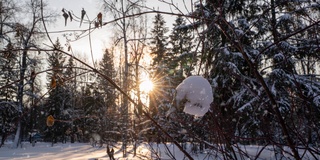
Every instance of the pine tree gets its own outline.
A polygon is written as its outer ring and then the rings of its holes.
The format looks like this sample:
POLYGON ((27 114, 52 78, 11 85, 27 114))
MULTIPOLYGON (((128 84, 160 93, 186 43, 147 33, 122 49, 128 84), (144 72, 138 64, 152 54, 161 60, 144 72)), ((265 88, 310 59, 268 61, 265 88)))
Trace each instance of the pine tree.
POLYGON ((68 59, 68 63, 66 64, 65 77, 66 78, 67 78, 69 84, 73 84, 73 80, 71 79, 75 78, 75 65, 73 57, 69 57, 68 59))
MULTIPOLYGON (((66 130, 70 128, 71 121, 71 104, 70 102, 71 98, 66 87, 65 86, 65 82, 66 78, 64 73, 65 67, 65 62, 66 58, 64 54, 58 51, 54 51, 49 55, 48 60, 49 68, 52 70, 47 74, 47 78, 49 82, 47 85, 48 86, 49 94, 45 107, 47 108, 45 115, 48 116, 52 116, 56 119, 61 121, 56 121, 53 126, 49 126, 46 135, 46 137, 52 140, 52 144, 56 142, 59 136, 64 136, 66 130)), ((58 38, 55 43, 55 48, 62 50, 61 45, 58 38)))
MULTIPOLYGON (((101 61, 99 64, 100 68, 99 69, 100 72, 106 76, 107 76, 113 79, 115 82, 119 80, 116 79, 116 73, 113 55, 107 48, 104 53, 101 61)), ((99 84, 104 87, 100 88, 103 92, 102 93, 106 100, 106 103, 110 106, 108 107, 114 108, 116 105, 115 101, 117 96, 116 97, 115 89, 107 80, 102 77, 101 79, 99 76, 99 84)))
POLYGON ((7 137, 13 132, 12 128, 15 124, 15 123, 18 113, 15 108, 16 108, 15 103, 16 105, 16 87, 14 82, 18 79, 15 78, 18 77, 18 72, 14 71, 17 69, 17 60, 16 53, 12 51, 13 47, 11 43, 8 43, 8 44, 4 50, 0 55, 0 87, 2 88, 0 91, 0 101, 1 105, 0 110, 0 132, 1 138, 0 147, 3 145, 7 137))
POLYGON ((164 57, 165 58, 167 50, 167 38, 165 34, 168 32, 168 28, 164 25, 166 25, 166 23, 162 15, 158 13, 155 17, 153 23, 153 27, 151 31, 151 33, 152 39, 150 43, 151 47, 151 53, 150 53, 153 57, 153 62, 152 66, 157 67, 161 67, 164 57))
POLYGON ((150 77, 155 80, 157 85, 159 89, 157 92, 151 92, 149 96, 150 96, 150 98, 149 109, 153 117, 157 114, 158 107, 164 104, 165 103, 169 103, 170 99, 168 96, 167 87, 169 83, 166 79, 167 75, 165 71, 167 70, 166 66, 165 61, 167 54, 167 40, 166 33, 168 32, 168 28, 166 27, 166 23, 162 15, 160 14, 156 14, 156 15, 153 22, 153 27, 151 31, 151 33, 152 39, 150 43, 151 47, 150 46, 151 53, 150 53, 153 59, 151 66, 153 73, 150 77))
POLYGON ((169 35, 170 39, 169 43, 171 47, 169 52, 167 54, 166 60, 165 60, 168 65, 168 73, 173 80, 171 80, 175 83, 171 85, 176 86, 184 79, 184 78, 190 75, 194 68, 196 60, 197 57, 195 56, 193 40, 192 30, 183 28, 186 24, 185 19, 180 16, 176 18, 171 34, 169 35))
POLYGON ((9 42, 7 46, 4 51, 4 52, 1 53, 0 60, 0 68, 1 66, 0 75, 0 85, 4 87, 0 92, 0 99, 3 101, 15 101, 16 93, 16 87, 13 82, 17 80, 15 77, 17 77, 17 72, 15 71, 17 68, 17 60, 16 53, 12 51, 13 49, 13 45, 10 43, 9 42))
MULTIPOLYGON (((182 80, 191 75, 194 70, 195 65, 196 67, 197 57, 194 48, 192 30, 187 28, 183 28, 186 26, 185 18, 178 16, 175 21, 170 36, 169 34, 170 39, 168 45, 169 43, 170 48, 168 49, 167 56, 163 58, 163 61, 166 66, 163 71, 166 75, 166 80, 170 83, 167 83, 166 88, 166 93, 169 99, 173 99, 175 95, 175 89, 182 81, 182 80)), ((173 119, 160 122, 175 138, 185 146, 186 144, 184 143, 187 137, 188 136, 183 136, 178 133, 186 127, 182 125, 176 121, 189 121, 191 116, 188 115, 182 112, 183 108, 177 106, 179 114, 176 114, 176 117, 173 119)), ((163 109, 159 111, 159 115, 166 119, 165 117, 169 107, 173 107, 171 102, 166 104, 167 108, 162 107, 163 109)))
POLYGON ((84 131, 90 134, 94 133, 99 134, 104 140, 105 136, 105 131, 107 130, 106 125, 107 122, 106 117, 107 107, 105 102, 104 101, 104 97, 100 94, 98 84, 94 83, 87 83, 82 89, 81 101, 81 106, 84 113, 84 118, 83 127, 84 131))
MULTIPOLYGON (((118 94, 115 89, 113 85, 110 84, 107 80, 102 77, 98 77, 98 86, 101 86, 98 91, 101 96, 103 100, 105 110, 104 111, 104 115, 100 118, 102 118, 104 123, 103 130, 105 140, 108 141, 115 140, 116 136, 112 134, 115 128, 117 128, 116 126, 118 119, 117 115, 119 114, 117 111, 117 99, 119 95, 118 94)), ((102 59, 99 64, 99 72, 110 78, 115 82, 118 82, 117 75, 115 68, 113 53, 111 52, 107 49, 106 48, 102 58, 102 59)))

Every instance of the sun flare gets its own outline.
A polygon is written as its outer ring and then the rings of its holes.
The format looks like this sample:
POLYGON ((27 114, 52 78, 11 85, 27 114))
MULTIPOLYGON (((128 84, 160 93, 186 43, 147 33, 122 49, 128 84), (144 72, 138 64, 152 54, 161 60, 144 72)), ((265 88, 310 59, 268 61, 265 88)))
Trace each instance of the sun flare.
POLYGON ((140 83, 139 87, 142 92, 148 93, 153 90, 153 86, 154 86, 152 81, 150 79, 146 79, 144 80, 140 83))

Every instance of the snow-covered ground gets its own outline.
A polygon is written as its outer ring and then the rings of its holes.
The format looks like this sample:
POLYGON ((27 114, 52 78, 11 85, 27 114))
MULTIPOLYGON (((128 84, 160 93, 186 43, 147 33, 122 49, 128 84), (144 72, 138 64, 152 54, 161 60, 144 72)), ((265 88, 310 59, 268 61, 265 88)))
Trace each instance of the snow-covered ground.
MULTIPOLYGON (((52 148, 51 143, 43 142, 37 142, 34 148, 29 142, 24 142, 22 146, 16 149, 12 149, 10 143, 6 143, 0 150, 0 160, 48 160, 46 159, 54 160, 110 160, 106 152, 106 146, 100 147, 93 147, 87 143, 65 143, 67 144, 57 143, 52 148)), ((133 151, 132 146, 127 147, 128 156, 124 159, 121 149, 121 144, 114 145, 115 155, 115 159, 118 160, 128 159, 129 160, 148 160, 155 159, 168 160, 172 159, 167 149, 171 150, 172 154, 177 160, 181 160, 186 159, 182 152, 175 146, 171 144, 167 144, 165 148, 165 144, 153 144, 151 149, 151 145, 147 143, 141 143, 136 151, 136 156, 133 156, 133 151)), ((190 149, 187 149, 195 160, 204 160, 221 159, 225 159, 220 154, 212 153, 208 152, 195 154, 190 151, 190 149)), ((261 160, 271 160, 276 159, 274 153, 272 149, 267 147, 261 153, 258 159, 261 160)), ((252 159, 254 159, 254 155, 257 155, 260 150, 261 146, 249 145, 251 146, 240 146, 248 155, 252 155, 252 159)), ((308 156, 302 159, 320 159, 320 155, 315 158, 308 156)), ((285 159, 293 159, 292 157, 282 158, 285 159)), ((285 157, 289 155, 284 154, 285 157)), ((249 158, 241 157, 247 159, 249 158)))
MULTIPOLYGON (((48 160, 46 159, 55 160, 110 160, 106 152, 106 146, 100 147, 93 147, 87 143, 68 143, 64 144, 60 143, 55 144, 52 148, 51 143, 41 142, 36 143, 34 148, 29 142, 24 142, 21 148, 13 149, 11 148, 11 144, 7 144, 0 148, 0 160, 26 160, 24 159, 32 160, 48 160)), ((136 152, 137 153, 135 157, 133 157, 133 151, 132 146, 127 147, 128 156, 125 158, 123 158, 123 154, 120 149, 122 144, 118 144, 114 146, 115 154, 115 159, 120 160, 124 159, 137 160, 146 159, 144 160, 151 159, 156 159, 157 155, 151 154, 150 150, 150 146, 147 142, 139 145, 136 152)), ((172 148, 174 152, 174 156, 183 159, 183 155, 177 147, 172 148)), ((168 155, 167 157, 164 150, 163 155, 159 155, 163 159, 171 159, 168 155)), ((158 147, 154 145, 155 152, 158 147)))

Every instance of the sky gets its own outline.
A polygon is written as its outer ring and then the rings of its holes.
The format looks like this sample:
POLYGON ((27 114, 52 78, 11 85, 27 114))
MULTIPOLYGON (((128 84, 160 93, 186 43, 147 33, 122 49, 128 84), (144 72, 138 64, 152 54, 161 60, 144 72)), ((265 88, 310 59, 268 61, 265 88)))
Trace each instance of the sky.
MULTIPOLYGON (((56 23, 49 26, 48 27, 49 32, 54 32, 66 30, 75 30, 88 29, 90 25, 86 24, 82 24, 79 28, 79 22, 70 22, 70 19, 68 19, 67 26, 64 25, 64 19, 62 15, 62 8, 72 12, 80 17, 81 13, 81 9, 84 8, 90 20, 94 19, 100 11, 103 15, 103 22, 107 22, 110 21, 111 15, 105 15, 106 12, 104 11, 100 0, 48 0, 48 7, 62 16, 58 17, 56 23)), ((113 35, 112 24, 108 24, 92 32, 91 37, 91 42, 93 55, 95 60, 101 59, 104 49, 110 47, 110 40, 113 35)), ((92 64, 89 36, 87 36, 71 43, 72 49, 74 53, 81 54, 86 54, 92 64)), ((146 5, 151 8, 162 11, 171 12, 179 12, 179 11, 171 7, 167 4, 163 2, 156 0, 146 0, 146 5)), ((64 33, 73 33, 71 32, 57 33, 51 33, 51 38, 54 42, 58 36, 60 41, 64 45, 65 43, 65 38, 61 35, 64 33)), ((175 19, 175 16, 164 15, 167 22, 167 27, 172 29, 172 23, 175 19)), ((182 2, 185 1, 187 6, 191 6, 192 0, 180 0, 179 4, 175 2, 184 12, 185 7, 182 2)), ((148 19, 151 23, 154 16, 154 14, 149 14, 148 19)), ((74 38, 72 35, 70 38, 74 38)), ((66 50, 67 46, 64 46, 66 50)), ((170 0, 166 1, 171 2, 170 0)))
MULTIPOLYGON (((62 8, 71 11, 75 14, 80 16, 82 7, 86 10, 86 13, 90 19, 94 19, 98 13, 103 11, 94 0, 55 0, 47 2, 50 4, 48 6, 54 10, 62 16, 58 17, 56 23, 53 25, 48 27, 49 32, 52 32, 66 30, 80 30, 89 28, 89 24, 84 24, 80 27, 78 22, 75 21, 71 22, 69 18, 65 27, 64 23, 64 19, 62 15, 62 8)), ((104 26, 104 27, 95 31, 91 33, 91 41, 93 54, 95 59, 100 59, 102 56, 103 50, 106 46, 107 48, 108 40, 112 34, 110 34, 111 26, 104 26)), ((87 36, 71 43, 72 48, 75 53, 86 54, 90 53, 89 37, 87 36)), ((62 34, 69 33, 74 33, 72 32, 65 32, 63 33, 50 33, 51 37, 54 41, 58 36, 61 43, 65 43, 65 39, 62 34)), ((69 39, 74 39, 74 37, 70 35, 69 39)), ((102 21, 106 21, 105 17, 102 21)))

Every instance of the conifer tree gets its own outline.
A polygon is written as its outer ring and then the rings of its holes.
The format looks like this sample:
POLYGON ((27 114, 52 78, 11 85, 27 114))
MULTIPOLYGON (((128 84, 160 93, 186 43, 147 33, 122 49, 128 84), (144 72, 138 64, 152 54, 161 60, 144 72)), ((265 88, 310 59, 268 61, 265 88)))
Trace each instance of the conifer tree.
POLYGON ((153 57, 153 62, 152 66, 153 66, 156 68, 160 69, 162 62, 163 64, 163 59, 165 58, 167 50, 167 39, 168 39, 165 34, 168 32, 168 28, 166 27, 166 23, 163 17, 159 12, 154 18, 153 25, 151 32, 152 39, 150 43, 151 47, 151 54, 153 57))
POLYGON ((191 74, 195 65, 196 59, 197 57, 195 56, 193 39, 192 30, 181 27, 186 25, 185 19, 183 17, 179 16, 180 17, 177 17, 173 26, 171 34, 169 35, 170 39, 169 43, 171 48, 170 49, 170 50, 167 54, 166 61, 165 59, 167 66, 168 64, 168 73, 172 79, 173 83, 173 87, 180 83, 183 79, 191 74))
POLYGON ((0 91, 0 101, 1 105, 0 114, 0 132, 1 138, 0 147, 3 145, 6 139, 13 130, 12 131, 12 126, 14 126, 18 113, 15 108, 16 99, 15 98, 17 93, 16 92, 16 87, 14 81, 17 81, 16 77, 18 77, 18 72, 16 72, 17 68, 17 60, 16 53, 12 51, 13 47, 11 43, 8 43, 8 44, 4 50, 0 55, 0 87, 3 87, 0 91))
MULTIPOLYGON (((66 56, 61 52, 55 51, 50 53, 48 59, 49 69, 52 69, 47 75, 48 82, 47 86, 49 91, 49 96, 47 102, 45 106, 47 108, 45 115, 48 116, 52 116, 56 119, 62 121, 56 121, 53 126, 49 126, 46 134, 47 138, 51 139, 54 144, 57 140, 58 136, 64 136, 65 131, 71 127, 71 106, 70 100, 71 100, 70 94, 68 94, 67 88, 65 84, 66 77, 64 73, 66 56), (63 122, 63 120, 67 122, 63 122)), ((58 38, 55 43, 55 48, 62 50, 61 45, 58 38)))
MULTIPOLYGON (((105 75, 112 78, 115 82, 119 80, 116 79, 116 72, 114 62, 114 58, 112 53, 107 49, 106 48, 101 61, 99 64, 100 68, 99 69, 100 72, 105 75)), ((106 102, 108 105, 108 107, 113 108, 113 110, 116 105, 116 101, 117 95, 116 97, 115 89, 108 81, 103 78, 100 78, 99 76, 99 84, 104 87, 101 88, 103 96, 105 97, 106 102)))
POLYGON ((165 94, 170 101, 163 104, 167 107, 161 107, 159 115, 164 117, 167 116, 169 106, 170 107, 174 107, 177 110, 174 118, 164 121, 160 121, 161 124, 181 143, 181 146, 186 146, 187 135, 180 135, 179 132, 186 127, 182 125, 178 121, 192 121, 192 117, 189 115, 182 112, 183 109, 182 106, 175 106, 172 100, 174 99, 175 95, 175 90, 178 85, 187 77, 191 75, 195 72, 194 68, 197 64, 197 57, 193 40, 192 29, 186 28, 186 22, 184 18, 180 16, 178 16, 173 24, 173 26, 170 36, 169 34, 170 39, 168 43, 169 47, 165 57, 163 59, 164 66, 162 72, 164 73, 166 81, 166 90, 165 94))
POLYGON ((8 44, 5 49, 4 52, 1 53, 0 60, 0 69, 1 67, 0 74, 0 86, 5 86, 0 92, 0 97, 1 101, 14 101, 14 100, 16 93, 16 86, 12 83, 18 79, 14 78, 16 77, 18 73, 15 71, 17 68, 17 62, 18 62, 16 58, 17 58, 16 53, 12 51, 13 49, 13 47, 11 43, 8 43, 8 44))
POLYGON ((320 139, 316 136, 311 138, 310 133, 318 134, 319 132, 306 126, 297 128, 293 122, 304 121, 306 125, 312 121, 304 119, 307 115, 317 119, 314 115, 318 113, 318 110, 313 110, 309 106, 319 106, 319 81, 312 78, 308 75, 298 74, 305 69, 298 63, 297 58, 309 64, 307 68, 313 68, 315 63, 310 63, 310 57, 316 58, 318 52, 314 50, 319 42, 316 37, 312 36, 319 24, 315 20, 315 15, 308 14, 319 9, 314 1, 285 2, 273 0, 269 1, 207 1, 196 5, 196 11, 191 15, 199 17, 196 22, 188 26, 189 28, 202 26, 203 30, 199 36, 202 44, 201 63, 205 68, 204 75, 209 76, 214 90, 214 101, 212 105, 212 113, 207 114, 205 118, 207 123, 219 128, 222 132, 215 133, 218 141, 223 140, 226 145, 226 156, 232 159, 236 156, 233 149, 230 145, 235 137, 250 137, 256 141, 265 136, 264 143, 275 145, 277 159, 281 157, 281 144, 285 143, 290 149, 296 159, 301 159, 295 145, 299 143, 306 144, 306 139, 320 139), (303 116, 291 116, 295 115, 302 115, 293 108, 298 108, 313 114, 303 114, 303 116), (310 41, 311 46, 305 44, 310 41), (301 103, 308 104, 307 107, 301 103), (215 124, 210 123, 215 120, 215 124))
POLYGON ((149 107, 150 111, 153 116, 157 114, 158 107, 162 105, 162 103, 169 103, 170 99, 168 96, 167 88, 169 83, 166 79, 167 75, 165 71, 167 70, 165 62, 167 54, 167 40, 166 33, 168 32, 168 28, 166 27, 166 23, 162 15, 158 13, 154 18, 153 25, 153 27, 151 31, 151 35, 152 39, 150 43, 150 47, 151 53, 150 53, 153 59, 151 66, 152 70, 153 73, 152 73, 151 77, 157 81, 157 85, 159 86, 159 90, 158 93, 154 92, 150 93, 150 102, 149 107))
MULTIPOLYGON (((101 96, 103 100, 104 108, 105 108, 103 117, 101 117, 104 121, 105 125, 103 129, 104 133, 104 137, 106 141, 115 140, 116 136, 112 134, 114 130, 116 127, 117 121, 119 117, 116 116, 120 114, 117 111, 117 99, 119 95, 118 94, 115 89, 113 85, 110 84, 107 80, 102 77, 98 77, 98 86, 101 86, 98 91, 101 96)), ((111 78, 114 82, 118 82, 117 75, 115 68, 114 59, 113 53, 108 49, 105 49, 102 59, 99 64, 99 72, 111 78)))
MULTIPOLYGON (((105 133, 106 129, 107 131, 106 124, 107 123, 106 116, 107 106, 105 102, 104 103, 104 98, 100 91, 99 92, 100 88, 97 83, 93 82, 94 83, 88 83, 82 87, 81 104, 82 109, 84 114, 84 124, 82 124, 85 132, 89 133, 89 135, 93 133, 99 134, 103 139, 106 138, 105 133)), ((94 145, 98 145, 96 144, 91 144, 94 145)), ((101 141, 99 145, 101 145, 101 141)))

